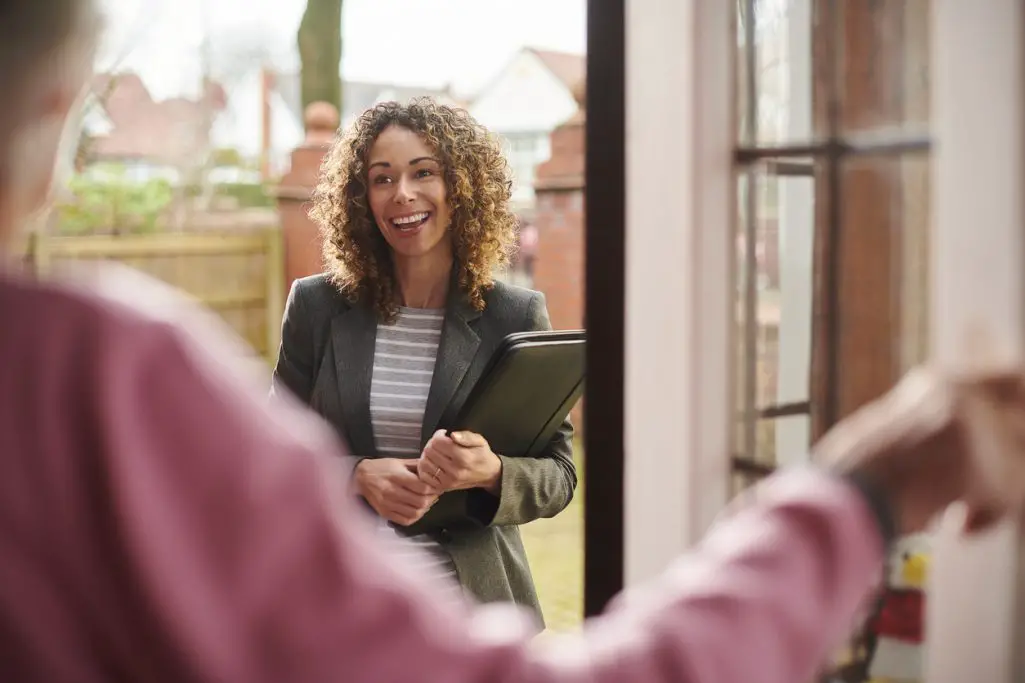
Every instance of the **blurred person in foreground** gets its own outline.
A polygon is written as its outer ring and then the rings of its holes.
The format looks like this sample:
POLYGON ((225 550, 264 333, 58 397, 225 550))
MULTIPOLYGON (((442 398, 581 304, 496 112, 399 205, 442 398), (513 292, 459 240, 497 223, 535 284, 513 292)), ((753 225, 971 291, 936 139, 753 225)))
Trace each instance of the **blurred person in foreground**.
MULTIPOLYGON (((580 633, 531 642, 529 622, 513 606, 462 607, 435 596, 436 585, 390 564, 358 514, 334 463, 339 449, 328 427, 296 406, 271 410, 262 395, 177 326, 100 295, 27 281, 9 273, 0 279, 0 562, 0 670, 5 681, 285 682, 366 681, 445 683, 508 681, 783 683, 806 680, 848 630, 875 583, 891 536, 921 529, 948 505, 963 501, 969 531, 1020 511, 1023 494, 1023 380, 1020 371, 955 376, 919 369, 890 394, 841 424, 818 447, 819 468, 773 476, 757 497, 716 524, 702 543, 657 580, 628 593, 580 633)), ((73 0, 7 0, 0 5, 0 82, 7 99, 0 116, 0 227, 8 239, 45 200, 63 122, 84 81, 94 23, 89 4, 73 0)))
POLYGON ((518 526, 560 513, 571 501, 578 480, 572 456, 572 425, 567 418, 535 458, 517 452, 496 454, 482 435, 464 431, 447 435, 444 429, 462 408, 498 346, 509 334, 551 329, 543 294, 497 281, 492 275, 512 251, 516 219, 509 208, 510 174, 499 140, 462 109, 442 105, 430 98, 417 98, 405 105, 388 101, 367 109, 327 153, 311 211, 324 233, 326 272, 296 280, 288 298, 274 380, 332 424, 353 453, 353 490, 374 511, 381 533, 400 548, 416 547, 424 553, 408 553, 418 574, 439 576, 459 601, 458 585, 479 602, 512 602, 531 610, 540 626, 544 621, 518 526))

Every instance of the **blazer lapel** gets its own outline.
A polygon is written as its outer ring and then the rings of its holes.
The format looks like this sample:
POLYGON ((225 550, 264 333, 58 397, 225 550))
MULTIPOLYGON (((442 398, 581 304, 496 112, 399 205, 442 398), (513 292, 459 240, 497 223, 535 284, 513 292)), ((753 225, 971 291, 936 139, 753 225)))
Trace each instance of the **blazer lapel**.
POLYGON ((370 395, 377 328, 377 319, 374 311, 366 305, 354 304, 351 308, 335 316, 332 321, 332 338, 338 386, 345 431, 354 455, 367 457, 376 456, 376 447, 373 435, 370 410, 370 395))
POLYGON ((477 352, 481 340, 476 328, 476 321, 481 315, 468 302, 457 284, 453 283, 446 314, 436 363, 424 415, 421 438, 421 447, 438 428, 441 419, 453 396, 461 383, 477 352))

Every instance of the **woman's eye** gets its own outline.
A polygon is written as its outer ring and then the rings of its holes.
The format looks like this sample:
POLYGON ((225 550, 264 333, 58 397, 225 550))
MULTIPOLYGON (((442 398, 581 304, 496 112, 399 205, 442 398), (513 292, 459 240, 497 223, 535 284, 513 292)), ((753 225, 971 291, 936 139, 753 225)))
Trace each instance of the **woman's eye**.
POLYGON ((373 184, 384 184, 390 182, 391 179, 385 175, 377 175, 373 180, 373 184))
POLYGON ((416 178, 425 178, 434 175, 433 171, 430 169, 419 169, 416 174, 416 178))

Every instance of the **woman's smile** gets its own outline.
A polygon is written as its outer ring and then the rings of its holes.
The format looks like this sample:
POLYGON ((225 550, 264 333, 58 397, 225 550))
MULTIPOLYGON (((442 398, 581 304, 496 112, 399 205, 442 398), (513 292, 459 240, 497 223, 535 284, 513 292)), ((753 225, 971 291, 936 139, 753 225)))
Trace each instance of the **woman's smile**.
POLYGON ((418 212, 390 218, 389 221, 393 228, 396 229, 401 236, 411 236, 417 234, 423 227, 431 217, 431 212, 427 211, 418 212))

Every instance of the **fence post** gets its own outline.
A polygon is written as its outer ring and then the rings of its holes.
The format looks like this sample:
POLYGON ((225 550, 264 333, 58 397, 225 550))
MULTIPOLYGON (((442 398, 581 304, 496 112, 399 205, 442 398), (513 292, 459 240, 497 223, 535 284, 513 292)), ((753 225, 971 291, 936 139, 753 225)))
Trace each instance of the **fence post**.
POLYGON ((30 233, 28 254, 26 259, 34 276, 38 277, 46 275, 50 271, 51 257, 47 237, 41 232, 37 230, 30 233))
POLYGON ((267 327, 267 343, 266 352, 268 360, 272 365, 275 361, 280 341, 280 329, 285 293, 285 279, 284 236, 282 228, 275 228, 267 232, 266 268, 267 272, 267 299, 266 303, 267 327))

